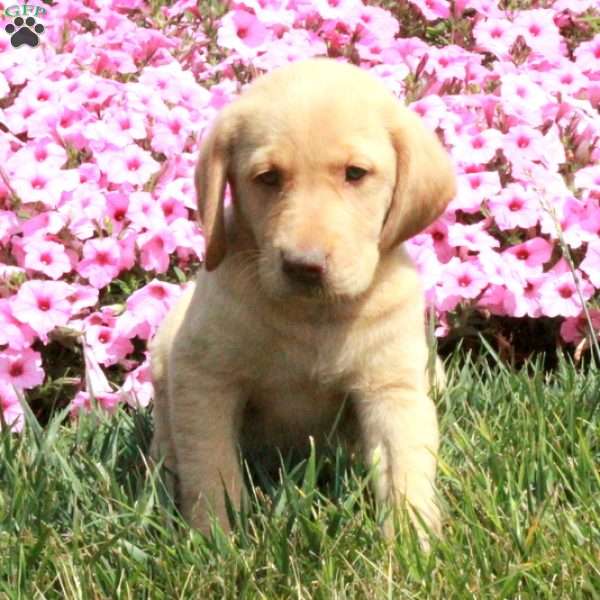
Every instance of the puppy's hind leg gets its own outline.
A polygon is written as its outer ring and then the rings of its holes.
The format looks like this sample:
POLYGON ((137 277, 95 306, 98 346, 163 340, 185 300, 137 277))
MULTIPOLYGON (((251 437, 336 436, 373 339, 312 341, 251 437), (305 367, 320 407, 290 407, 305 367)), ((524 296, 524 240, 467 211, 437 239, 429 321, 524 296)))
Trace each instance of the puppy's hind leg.
POLYGON ((172 401, 172 426, 177 435, 174 439, 181 497, 181 510, 184 517, 192 526, 209 536, 214 516, 224 530, 230 529, 226 495, 235 511, 240 509, 244 488, 238 450, 240 425, 244 407, 242 390, 235 385, 203 372, 203 368, 189 368, 190 361, 186 359, 184 351, 175 362, 178 366, 170 381, 170 397, 172 401))
POLYGON ((154 434, 150 451, 151 458, 158 464, 161 460, 165 470, 164 483, 171 498, 177 502, 179 498, 178 473, 172 423, 173 419, 172 400, 169 394, 169 363, 175 337, 182 324, 195 291, 195 284, 188 286, 176 304, 167 315, 149 346, 151 358, 151 370, 154 389, 154 401, 153 405, 154 421, 154 434))
POLYGON ((176 502, 177 488, 177 470, 175 450, 171 432, 168 387, 168 383, 163 358, 157 352, 152 354, 152 371, 154 390, 154 404, 153 408, 154 424, 154 432, 150 449, 150 457, 156 465, 162 463, 164 470, 163 480, 167 491, 171 498, 176 502))

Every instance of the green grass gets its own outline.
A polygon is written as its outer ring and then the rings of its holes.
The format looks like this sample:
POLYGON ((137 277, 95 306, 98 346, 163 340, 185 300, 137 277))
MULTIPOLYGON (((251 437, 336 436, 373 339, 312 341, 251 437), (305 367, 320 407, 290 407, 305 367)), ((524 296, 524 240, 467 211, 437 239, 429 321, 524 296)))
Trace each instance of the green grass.
POLYGON ((420 552, 413 533, 405 528, 392 546, 380 538, 376 515, 366 488, 368 475, 361 467, 348 468, 347 456, 315 457, 289 471, 282 482, 257 492, 249 513, 242 516, 232 538, 217 532, 210 542, 181 525, 153 470, 146 468, 141 451, 149 437, 151 419, 147 413, 87 416, 75 427, 56 418, 44 431, 30 424, 24 436, 2 434, 0 442, 0 599, 61 598, 169 598, 259 598, 354 599, 443 598, 600 598, 600 421, 596 407, 600 401, 600 372, 597 368, 575 369, 564 360, 550 377, 534 366, 517 373, 485 362, 460 366, 453 361, 448 390, 438 399, 443 439, 439 477, 441 501, 446 511, 445 538, 435 543, 429 556, 420 552))

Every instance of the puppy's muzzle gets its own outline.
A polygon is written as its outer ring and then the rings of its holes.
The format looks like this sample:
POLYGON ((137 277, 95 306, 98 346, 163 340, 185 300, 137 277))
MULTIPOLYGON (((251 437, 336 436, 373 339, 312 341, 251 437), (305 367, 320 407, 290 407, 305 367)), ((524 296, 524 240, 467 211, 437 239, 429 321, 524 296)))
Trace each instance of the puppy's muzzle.
POLYGON ((325 278, 327 267, 327 259, 325 253, 320 250, 314 249, 302 252, 290 250, 281 250, 281 265, 282 271, 288 280, 293 283, 308 287, 318 287, 322 286, 325 278))

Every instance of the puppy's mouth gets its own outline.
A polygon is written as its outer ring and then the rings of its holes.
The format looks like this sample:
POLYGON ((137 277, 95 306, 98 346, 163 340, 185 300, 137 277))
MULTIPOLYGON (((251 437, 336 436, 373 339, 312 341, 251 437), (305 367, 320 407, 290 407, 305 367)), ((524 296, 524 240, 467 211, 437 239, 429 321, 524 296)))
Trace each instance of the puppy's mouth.
POLYGON ((329 279, 331 266, 325 254, 317 250, 306 251, 300 252, 294 249, 276 249, 276 256, 273 256, 275 265, 272 272, 277 282, 275 286, 283 295, 311 299, 324 298, 329 295, 331 287, 329 279))
POLYGON ((305 300, 310 302, 319 301, 330 301, 337 296, 325 280, 316 281, 293 279, 283 275, 278 275, 275 282, 271 281, 265 283, 264 287, 267 288, 271 295, 281 299, 288 298, 292 298, 299 301, 305 300))
POLYGON ((330 288, 323 282, 314 283, 308 282, 290 281, 286 281, 285 287, 287 295, 303 299, 312 300, 330 300, 335 297, 330 288))
POLYGON ((331 273, 321 277, 298 277, 286 275, 281 271, 270 274, 276 275, 263 280, 263 287, 272 298, 281 301, 293 300, 300 303, 330 305, 351 302, 361 295, 364 290, 356 290, 351 286, 347 287, 336 285, 331 273))
POLYGON ((331 257, 324 257, 319 253, 299 253, 276 251, 262 253, 259 262, 259 276, 263 290, 274 299, 283 300, 290 299, 301 302, 328 304, 352 301, 363 293, 369 287, 371 279, 365 281, 355 273, 348 271, 339 271, 339 267, 331 257))

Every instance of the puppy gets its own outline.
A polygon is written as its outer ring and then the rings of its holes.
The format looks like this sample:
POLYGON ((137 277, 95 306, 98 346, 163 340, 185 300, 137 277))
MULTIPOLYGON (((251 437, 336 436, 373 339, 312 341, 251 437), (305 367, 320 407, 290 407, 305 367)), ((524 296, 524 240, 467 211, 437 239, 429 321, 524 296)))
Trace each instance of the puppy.
MULTIPOLYGON (((435 408, 428 395, 424 300, 417 274, 401 243, 425 228, 442 213, 456 190, 450 160, 436 137, 377 80, 357 67, 322 58, 293 63, 260 78, 221 112, 203 143, 195 177, 200 217, 206 242, 205 262, 197 280, 167 317, 150 346, 155 390, 153 456, 162 460, 178 480, 178 496, 183 516, 194 526, 208 533, 211 515, 228 528, 225 493, 238 508, 244 487, 237 449, 255 456, 307 446, 309 437, 324 442, 336 422, 338 439, 358 446, 375 471, 375 498, 386 506, 409 506, 416 526, 439 532, 440 518, 434 494, 438 432, 435 408), (232 206, 224 208, 225 185, 230 184, 232 206)), ((393 536, 392 510, 383 531, 393 536)))

